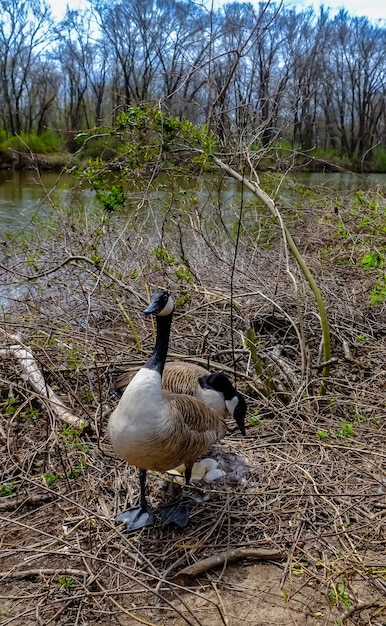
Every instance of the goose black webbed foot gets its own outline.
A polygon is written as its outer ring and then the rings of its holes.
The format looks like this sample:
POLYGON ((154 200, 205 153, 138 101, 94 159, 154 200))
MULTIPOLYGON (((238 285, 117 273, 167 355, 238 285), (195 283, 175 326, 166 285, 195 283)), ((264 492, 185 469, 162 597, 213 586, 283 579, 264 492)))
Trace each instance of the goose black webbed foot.
POLYGON ((191 466, 185 469, 185 484, 182 488, 182 492, 179 498, 161 506, 160 511, 162 527, 164 527, 170 524, 174 524, 184 529, 189 524, 189 509, 187 503, 187 499, 190 494, 190 490, 189 486, 192 472, 191 466))
POLYGON ((115 521, 124 521, 129 532, 140 529, 145 527, 154 525, 154 513, 148 506, 145 494, 146 480, 146 470, 140 469, 139 472, 140 494, 140 505, 126 510, 119 514, 115 519, 115 521))
POLYGON ((179 498, 163 505, 161 505, 160 510, 161 520, 163 529, 166 525, 174 524, 184 529, 189 524, 189 509, 186 500, 190 493, 189 485, 191 477, 191 467, 185 469, 185 484, 182 488, 181 494, 179 498))
POLYGON ((159 510, 161 517, 162 527, 172 524, 184 528, 188 525, 189 521, 189 512, 188 505, 184 501, 180 499, 180 500, 171 502, 161 506, 159 510))
POLYGON ((130 531, 138 530, 145 527, 154 525, 154 513, 150 509, 139 506, 124 511, 117 515, 115 519, 116 522, 121 521, 125 522, 127 531, 132 532, 130 531))

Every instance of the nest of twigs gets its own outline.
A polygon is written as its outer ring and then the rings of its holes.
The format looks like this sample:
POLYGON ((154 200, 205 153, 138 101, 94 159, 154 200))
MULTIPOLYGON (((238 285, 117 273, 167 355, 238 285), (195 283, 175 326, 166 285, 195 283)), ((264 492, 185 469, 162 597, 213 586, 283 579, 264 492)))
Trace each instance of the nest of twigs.
MULTIPOLYGON (((3 624, 85 625, 102 624, 198 625, 283 624, 332 624, 337 622, 377 626, 385 622, 385 494, 386 330, 384 312, 346 297, 353 285, 362 282, 357 272, 322 266, 310 256, 328 305, 334 357, 325 395, 320 395, 320 329, 314 303, 306 288, 294 294, 273 250, 257 253, 250 264, 244 251, 235 268, 232 256, 212 245, 189 257, 193 280, 180 289, 166 264, 144 269, 143 243, 130 238, 130 258, 117 249, 107 263, 111 269, 115 258, 126 259, 120 277, 78 255, 65 255, 40 271, 18 266, 19 276, 11 278, 23 291, 3 323, 0 433, 2 482, 0 504, 2 562, 0 608, 3 624), (214 484, 196 483, 191 490, 191 520, 187 529, 152 527, 129 535, 114 519, 117 513, 138 500, 137 471, 115 457, 105 432, 108 416, 117 401, 110 389, 115 376, 142 363, 152 350, 155 329, 141 314, 150 288, 161 284, 179 295, 170 348, 171 356, 191 360, 228 373, 248 400, 247 437, 242 437, 229 420, 230 434, 209 452, 225 470, 225 477, 214 484), (244 339, 247 325, 254 330, 259 358, 259 376, 244 339), (142 259, 142 277, 131 284, 132 259, 142 259), (34 387, 27 359, 42 374, 43 388, 34 387), (301 356, 300 335, 306 344, 306 364, 301 356), (27 351, 24 366, 18 349, 27 351)), ((150 501, 156 506, 178 488, 167 477, 148 473, 150 501)))

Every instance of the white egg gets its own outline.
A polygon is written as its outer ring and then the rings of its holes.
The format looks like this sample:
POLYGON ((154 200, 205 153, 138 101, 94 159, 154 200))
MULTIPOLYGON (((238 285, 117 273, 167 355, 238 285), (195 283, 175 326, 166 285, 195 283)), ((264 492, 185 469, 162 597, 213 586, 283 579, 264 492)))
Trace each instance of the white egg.
POLYGON ((225 472, 218 468, 214 468, 207 472, 204 478, 205 482, 211 482, 216 480, 225 476, 225 472))
POLYGON ((207 472, 218 467, 218 464, 216 460, 212 458, 205 458, 201 460, 201 462, 207 472))

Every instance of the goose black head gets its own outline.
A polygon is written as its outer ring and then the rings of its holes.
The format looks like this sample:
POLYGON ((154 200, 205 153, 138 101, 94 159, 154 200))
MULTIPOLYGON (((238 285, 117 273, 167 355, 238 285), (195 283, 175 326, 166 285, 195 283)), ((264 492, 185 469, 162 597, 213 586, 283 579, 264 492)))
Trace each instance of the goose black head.
POLYGON ((173 311, 174 307, 174 303, 172 297, 167 291, 163 290, 155 290, 152 295, 148 307, 144 310, 144 314, 147 315, 165 316, 170 315, 173 311))
POLYGON ((240 432, 244 435, 246 434, 245 427, 245 420, 247 409, 247 405, 243 397, 235 388, 227 376, 222 373, 216 372, 200 377, 199 382, 203 388, 212 389, 222 394, 223 394, 225 404, 229 412, 235 420, 239 428, 240 432))

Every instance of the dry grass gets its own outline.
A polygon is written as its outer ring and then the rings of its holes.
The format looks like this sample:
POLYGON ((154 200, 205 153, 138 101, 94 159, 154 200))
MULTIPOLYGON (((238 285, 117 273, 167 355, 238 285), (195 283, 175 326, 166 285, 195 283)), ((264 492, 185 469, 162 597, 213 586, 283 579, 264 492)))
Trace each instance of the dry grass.
MULTIPOLYGON (((83 240, 64 222, 63 246, 56 248, 42 236, 34 263, 25 263, 31 250, 6 259, 4 280, 22 289, 10 315, 4 315, 3 327, 9 336, 19 333, 35 357, 47 383, 86 425, 82 433, 60 422, 51 407, 33 392, 28 380, 21 378, 19 363, 10 356, 2 359, 0 432, 2 493, 0 504, 2 566, 1 573, 0 612, 3 624, 105 625, 110 624, 191 625, 290 624, 385 624, 386 559, 385 538, 385 493, 386 331, 384 305, 373 308, 367 303, 369 274, 354 264, 335 265, 334 254, 338 255, 335 218, 319 220, 315 208, 293 224, 293 230, 324 293, 329 312, 334 358, 327 394, 318 396, 320 330, 314 302, 293 266, 288 266, 299 285, 297 295, 286 270, 278 234, 276 246, 260 250, 246 233, 234 267, 235 239, 193 210, 182 229, 174 215, 165 216, 156 229, 139 230, 146 221, 143 211, 132 215, 124 230, 118 219, 97 228, 91 220, 80 229, 83 240), (157 526, 129 536, 113 517, 137 499, 138 487, 134 469, 115 458, 106 435, 107 418, 116 401, 109 388, 116 373, 142 363, 153 347, 153 327, 141 314, 150 289, 158 284, 170 288, 181 300, 173 327, 171 353, 235 373, 239 389, 245 393, 251 420, 244 438, 234 430, 210 452, 227 471, 224 481, 192 487, 191 521, 187 530, 157 526), (282 558, 266 562, 256 558, 224 562, 192 579, 181 575, 182 569, 207 557, 239 548, 273 551, 282 558), (258 379, 242 339, 247 318, 256 331, 264 375, 258 379), (194 281, 185 282, 176 276, 180 261, 150 256, 162 237, 162 243, 176 258, 184 252, 194 281), (320 248, 329 248, 329 258, 321 263, 320 248), (266 395, 267 376, 275 385, 275 391, 266 395), (91 247, 103 259, 92 263, 91 247), (299 336, 304 338, 303 359, 299 336), (20 276, 38 277, 33 282, 20 276), (231 306, 230 280, 234 298, 231 306)), ((172 494, 177 487, 154 473, 148 480, 151 500, 155 506, 172 494)))

